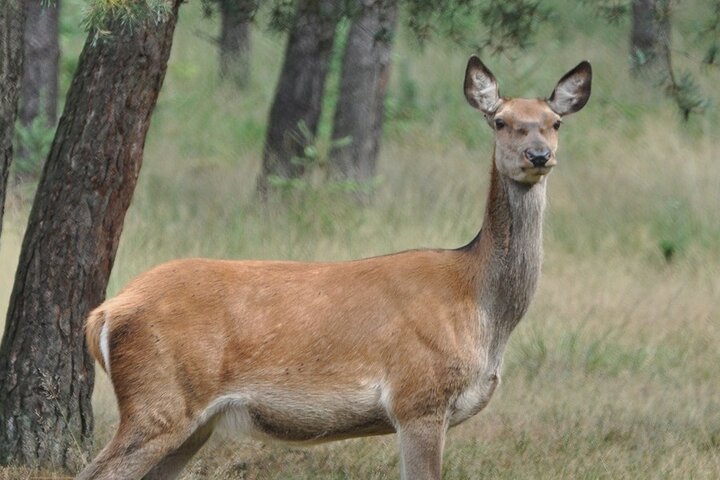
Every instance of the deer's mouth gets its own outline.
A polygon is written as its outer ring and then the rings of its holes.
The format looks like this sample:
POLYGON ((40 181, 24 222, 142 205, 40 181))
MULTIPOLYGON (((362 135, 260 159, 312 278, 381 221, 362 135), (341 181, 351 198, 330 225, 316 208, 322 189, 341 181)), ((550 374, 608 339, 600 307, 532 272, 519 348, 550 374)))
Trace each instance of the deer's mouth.
POLYGON ((533 184, 538 182, 550 173, 554 165, 546 165, 544 166, 533 166, 521 167, 522 175, 522 179, 518 179, 524 183, 533 184))
POLYGON ((552 165, 546 165, 543 166, 522 167, 523 172, 528 174, 541 175, 545 175, 549 173, 553 167, 552 165))
POLYGON ((554 156, 545 163, 541 164, 534 163, 526 159, 521 167, 521 169, 525 175, 541 177, 545 175, 549 174, 552 169, 557 163, 556 158, 555 160, 554 156))
POLYGON ((541 177, 549 174, 555 164, 547 164, 542 166, 529 166, 521 168, 524 174, 528 176, 536 176, 541 177))

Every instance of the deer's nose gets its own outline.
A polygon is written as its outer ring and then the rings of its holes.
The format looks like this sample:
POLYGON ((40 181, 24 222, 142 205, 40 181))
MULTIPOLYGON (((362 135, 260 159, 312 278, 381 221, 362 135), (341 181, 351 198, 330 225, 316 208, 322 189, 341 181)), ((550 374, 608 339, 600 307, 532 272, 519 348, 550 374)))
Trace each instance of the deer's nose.
POLYGON ((536 167, 542 167, 550 160, 551 156, 551 151, 545 147, 540 148, 530 148, 526 149, 524 153, 527 159, 536 167))

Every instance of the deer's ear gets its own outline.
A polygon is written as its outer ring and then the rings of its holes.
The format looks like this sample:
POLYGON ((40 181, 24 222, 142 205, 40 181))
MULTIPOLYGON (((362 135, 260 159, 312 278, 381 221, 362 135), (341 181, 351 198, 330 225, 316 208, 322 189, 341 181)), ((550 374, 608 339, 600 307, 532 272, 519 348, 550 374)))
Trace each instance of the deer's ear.
POLYGON ((502 102, 500 97, 496 79, 490 71, 481 61, 476 55, 470 57, 466 70, 464 84, 464 91, 467 101, 474 107, 480 110, 487 115, 493 114, 499 107, 502 102))
POLYGON ((546 102, 554 112, 562 116, 576 112, 583 108, 590 96, 591 90, 592 70, 589 62, 583 61, 570 71, 563 76, 546 102))

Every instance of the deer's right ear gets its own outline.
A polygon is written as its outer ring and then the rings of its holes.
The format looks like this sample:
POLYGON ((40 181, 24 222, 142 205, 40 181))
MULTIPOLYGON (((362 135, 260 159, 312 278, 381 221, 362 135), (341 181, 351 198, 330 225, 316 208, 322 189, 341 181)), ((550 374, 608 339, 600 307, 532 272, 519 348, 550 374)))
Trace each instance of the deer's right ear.
POLYGON ((474 107, 480 110, 487 115, 491 115, 495 113, 501 104, 497 82, 494 76, 491 72, 481 61, 477 56, 473 55, 469 59, 465 74, 464 91, 467 101, 474 107))

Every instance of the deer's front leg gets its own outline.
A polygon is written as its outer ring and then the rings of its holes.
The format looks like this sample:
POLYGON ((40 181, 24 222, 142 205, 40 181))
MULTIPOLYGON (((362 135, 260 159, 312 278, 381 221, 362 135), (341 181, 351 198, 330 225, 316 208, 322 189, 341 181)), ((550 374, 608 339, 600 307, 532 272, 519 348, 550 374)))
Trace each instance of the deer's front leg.
POLYGON ((448 426, 445 416, 415 419, 405 422, 398 427, 401 457, 401 480, 441 480, 442 456, 446 434, 448 426))

